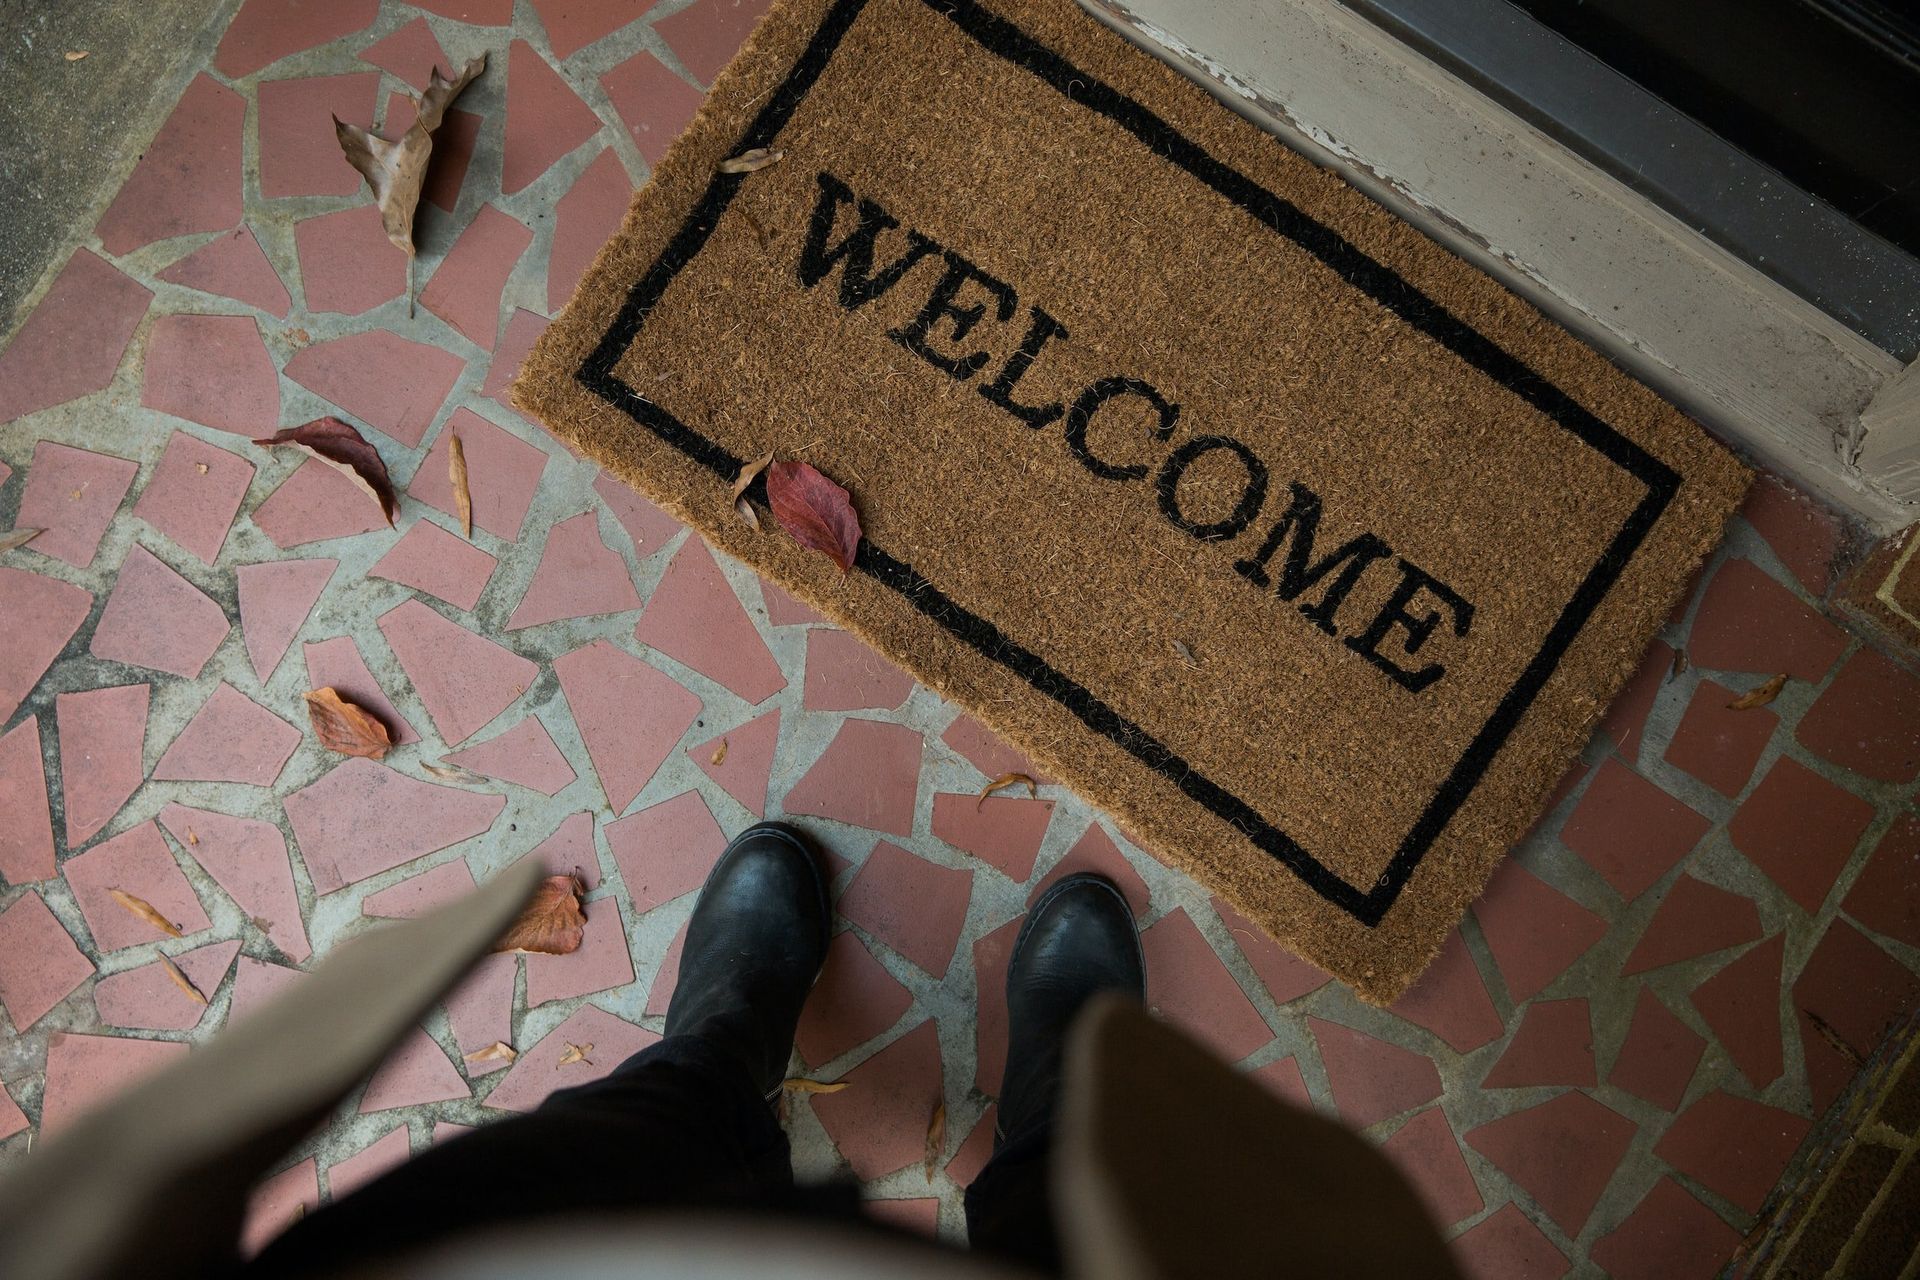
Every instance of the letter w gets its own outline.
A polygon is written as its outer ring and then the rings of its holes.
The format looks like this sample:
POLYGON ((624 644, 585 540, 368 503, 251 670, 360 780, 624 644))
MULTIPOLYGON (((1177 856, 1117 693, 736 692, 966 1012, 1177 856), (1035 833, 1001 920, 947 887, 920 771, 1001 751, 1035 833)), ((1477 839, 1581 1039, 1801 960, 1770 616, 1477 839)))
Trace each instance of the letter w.
POLYGON ((1338 570, 1319 603, 1301 604, 1300 612, 1327 634, 1335 634, 1334 615, 1368 567, 1377 560, 1391 554, 1391 547, 1372 533, 1363 533, 1349 540, 1316 563, 1312 557, 1322 509, 1320 496, 1297 482, 1290 485, 1292 502, 1268 535, 1256 556, 1236 562, 1235 570, 1261 587, 1270 585, 1266 564, 1292 533, 1280 571, 1275 594, 1290 602, 1338 570))
POLYGON ((820 196, 812 215, 797 269, 800 282, 809 289, 826 277, 837 264, 843 264, 837 299, 844 308, 855 309, 890 290, 917 262, 938 250, 939 245, 917 232, 909 231, 907 251, 875 275, 872 271, 878 234, 896 228, 899 222, 873 201, 858 200, 858 225, 836 244, 828 245, 840 206, 855 199, 849 187, 826 172, 818 173, 820 196))

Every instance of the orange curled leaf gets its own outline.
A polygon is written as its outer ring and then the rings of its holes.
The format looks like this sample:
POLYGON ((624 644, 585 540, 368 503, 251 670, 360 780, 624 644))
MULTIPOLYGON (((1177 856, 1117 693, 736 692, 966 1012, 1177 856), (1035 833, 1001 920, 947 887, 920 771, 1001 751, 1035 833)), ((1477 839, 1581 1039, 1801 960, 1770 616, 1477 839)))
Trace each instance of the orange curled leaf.
POLYGON ((783 1089, 792 1093, 825 1095, 839 1092, 850 1086, 848 1081, 830 1082, 823 1082, 802 1078, 790 1078, 783 1081, 783 1089))
POLYGON ((541 881, 521 913, 491 949, 496 952, 516 951, 553 955, 571 954, 581 946, 586 919, 581 906, 583 890, 577 876, 568 874, 548 877, 541 881))
POLYGON ((804 462, 775 462, 766 469, 766 485, 771 512, 777 522, 802 546, 827 554, 845 572, 851 569, 863 534, 848 491, 804 462))
POLYGON ((462 441, 456 432, 450 436, 449 453, 449 476, 457 514, 461 520, 464 536, 470 540, 472 536, 472 503, 468 473, 462 441))
POLYGON ((1745 710, 1758 708, 1769 704, 1775 700, 1784 687, 1787 677, 1784 673, 1770 679, 1727 704, 1727 710, 1745 710))
POLYGON ((723 737, 719 746, 713 752, 710 757, 710 763, 715 766, 722 765, 727 757, 729 746, 728 739, 723 737))
POLYGON ((393 744, 385 726, 368 711, 344 699, 330 686, 304 694, 314 732, 323 747, 340 754, 378 760, 383 758, 393 744))
POLYGON ((1031 777, 1023 773, 1014 772, 1002 775, 988 782, 977 795, 976 811, 981 808, 985 799, 1000 790, 1024 784, 1028 790, 1030 798, 1037 798, 1037 786, 1031 777))
POLYGON ((385 465, 376 448, 352 426, 336 418, 322 417, 296 427, 284 429, 267 438, 256 439, 251 442, 264 447, 294 447, 314 457, 347 477, 378 504, 387 523, 391 526, 397 509, 397 498, 385 465))
POLYGON ((203 1006, 208 1005, 208 1000, 184 973, 168 957, 161 955, 159 959, 164 971, 171 981, 177 986, 191 999, 203 1006))
POLYGON ((943 1100, 936 1105, 932 1114, 926 1136, 923 1170, 926 1180, 930 1183, 936 1166, 944 1149, 946 1122, 946 1108, 943 1100))
POLYGON ((109 893, 117 903, 129 912, 171 937, 184 937, 182 929, 164 916, 146 900, 113 887, 109 893))
POLYGON ((465 1055, 464 1060, 471 1063, 480 1063, 496 1061, 512 1062, 518 1057, 518 1052, 505 1042, 498 1041, 481 1049, 465 1055))
POLYGON ((556 1068, 579 1063, 584 1063, 589 1066, 593 1065, 591 1061, 587 1056, 595 1046, 590 1042, 584 1045, 577 1045, 570 1042, 565 1045, 565 1051, 561 1057, 556 1063, 556 1068))

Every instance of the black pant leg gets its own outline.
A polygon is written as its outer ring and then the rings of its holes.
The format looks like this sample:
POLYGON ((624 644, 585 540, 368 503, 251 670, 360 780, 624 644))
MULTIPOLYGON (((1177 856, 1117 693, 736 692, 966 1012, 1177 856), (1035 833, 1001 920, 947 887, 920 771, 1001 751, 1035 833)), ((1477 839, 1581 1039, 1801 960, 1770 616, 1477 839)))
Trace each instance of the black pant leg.
POLYGON ((969 1242, 974 1251, 1052 1275, 1059 1275, 1063 1270, 1055 1224, 1049 1178, 1052 1132, 1050 1124, 1021 1135, 996 1152, 965 1191, 965 1204, 969 1242))

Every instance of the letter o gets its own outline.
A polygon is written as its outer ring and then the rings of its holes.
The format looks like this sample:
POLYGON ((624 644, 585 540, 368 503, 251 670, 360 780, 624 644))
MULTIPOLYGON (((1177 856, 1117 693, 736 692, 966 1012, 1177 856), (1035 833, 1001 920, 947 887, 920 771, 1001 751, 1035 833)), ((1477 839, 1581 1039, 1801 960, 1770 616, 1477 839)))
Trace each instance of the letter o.
POLYGON ((1210 541, 1227 540, 1237 536, 1251 524, 1264 504, 1268 480, 1268 470, 1246 445, 1230 437, 1207 435, 1192 438, 1173 451, 1162 465, 1156 481, 1160 510, 1175 526, 1201 540, 1210 541), (1247 481, 1239 502, 1227 519, 1202 525, 1189 520, 1179 506, 1177 488, 1188 467, 1205 455, 1220 450, 1232 452, 1247 470, 1247 481))

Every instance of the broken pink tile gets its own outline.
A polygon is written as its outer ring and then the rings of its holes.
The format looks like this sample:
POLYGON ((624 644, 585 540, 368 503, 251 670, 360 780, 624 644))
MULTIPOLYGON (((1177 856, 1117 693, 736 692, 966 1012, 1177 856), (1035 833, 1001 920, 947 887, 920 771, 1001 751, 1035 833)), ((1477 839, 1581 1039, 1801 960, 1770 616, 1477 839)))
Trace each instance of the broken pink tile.
POLYGON ((160 940, 170 936, 121 904, 112 894, 115 890, 138 897, 188 936, 211 926, 191 885, 175 861, 155 821, 149 820, 66 860, 62 870, 100 953, 160 940))
POLYGON ((864 641, 846 632, 825 628, 811 630, 807 633, 803 703, 804 709, 819 711, 892 710, 900 706, 912 692, 915 684, 913 677, 871 649, 864 641))
POLYGON ((1501 864, 1472 910, 1514 1002, 1523 1002, 1544 990, 1607 932, 1607 922, 1510 860, 1501 864))
POLYGON ((1779 1010, 1785 938, 1781 933, 1747 951, 1693 991, 1692 1002, 1740 1072, 1755 1089, 1765 1089, 1785 1070, 1779 1010))
POLYGON ((632 542, 636 559, 644 559, 663 546, 685 527, 627 486, 603 472, 596 477, 593 487, 628 534, 632 542))
POLYGON ((458 434, 468 471, 474 526, 510 542, 518 541, 527 512, 540 482, 548 457, 542 450, 463 407, 453 413, 409 482, 407 495, 447 515, 456 515, 448 462, 452 438, 458 434))
POLYGON ((936 1239, 940 1201, 938 1196, 901 1199, 870 1199, 862 1202, 862 1209, 870 1218, 905 1233, 929 1239, 936 1239))
POLYGON ((301 741, 301 731, 223 681, 159 760, 152 776, 155 780, 227 782, 270 787, 301 741))
POLYGON ((585 890, 591 892, 600 885, 599 859, 594 837, 594 814, 585 810, 566 815, 552 833, 526 854, 523 858, 541 862, 546 867, 548 875, 574 875, 585 890))
POLYGON ((120 257, 154 242, 188 234, 228 230, 243 217, 242 149, 246 107, 245 97, 202 73, 196 75, 123 184, 95 230, 105 251, 120 257))
POLYGON ((1282 1100, 1303 1110, 1315 1110, 1316 1106, 1299 1064, 1297 1057, 1288 1057, 1254 1069, 1248 1073, 1250 1078, 1282 1100))
POLYGON ((849 718, 810 769, 783 797, 784 812, 818 816, 903 837, 912 835, 923 743, 921 733, 897 724, 849 718))
POLYGON ((1748 491, 1740 514, 1756 529, 1809 595, 1817 599, 1825 595, 1830 580, 1832 563, 1839 550, 1845 529, 1836 515, 1772 475, 1761 474, 1748 491))
POLYGON ((1736 708, 1739 693, 1711 679, 1700 679, 1664 754, 1664 759, 1731 799, 1739 796, 1745 789, 1760 758, 1778 728, 1779 716, 1768 707, 1736 708))
POLYGON ((377 206, 367 204, 302 219, 294 224, 293 231, 306 309, 316 313, 358 315, 401 296, 406 291, 407 257, 386 237, 377 206))
POLYGON ((477 886, 471 871, 463 859, 455 858, 383 889, 369 894, 362 900, 362 913, 372 917, 410 919, 420 916, 474 892, 477 886))
POLYGON ((1366 1129, 1380 1121, 1437 1099, 1443 1090, 1437 1069, 1429 1058, 1347 1026, 1310 1017, 1306 1020, 1320 1053, 1336 1108, 1343 1121, 1357 1129, 1366 1129))
POLYGON ((698 110, 705 95, 662 63, 653 53, 642 50, 601 75, 600 82, 635 145, 651 169, 658 166, 673 141, 683 132, 698 110))
POLYGON ((504 797, 473 793, 414 780, 367 759, 347 760, 314 783, 286 797, 283 803, 296 841, 317 893, 323 894, 488 831, 506 803, 504 797))
POLYGON ((240 817, 170 803, 159 813, 159 821, 169 834, 285 955, 296 963, 304 962, 311 954, 284 836, 276 825, 260 819, 240 817))
POLYGON ((569 999, 633 983, 635 974, 627 939, 626 925, 616 900, 608 896, 586 905, 587 920, 580 948, 566 955, 529 954, 526 959, 527 990, 526 1003, 529 1008, 555 1000, 569 999))
POLYGON ((1053 801, 998 795, 986 797, 940 792, 933 797, 932 834, 994 866, 1016 882, 1024 883, 1030 876, 1054 810, 1053 801))
POLYGON ((1743 671, 1769 675, 1783 673, 1794 679, 1818 682, 1848 645, 1847 634, 1750 561, 1736 558, 1725 561, 1708 584, 1690 629, 1688 656, 1694 666, 1710 670, 1743 671))
POLYGON ((469 1086, 439 1044, 419 1027, 410 1028, 400 1043, 374 1071, 360 1100, 358 1112, 364 1114, 405 1106, 467 1098, 471 1092, 469 1086))
POLYGON ((759 704, 787 685, 783 674, 704 541, 690 537, 674 557, 652 594, 635 629, 635 638, 719 683, 751 704, 759 704))
POLYGON ((1695 847, 1713 825, 1710 820, 1612 758, 1601 763, 1587 789, 1563 825, 1560 839, 1608 882, 1624 898, 1631 901, 1660 880, 1695 847))
POLYGON ((1498 1039, 1505 1031, 1504 1022, 1494 1007, 1485 984, 1458 928, 1448 935, 1437 956, 1411 988, 1389 1007, 1394 1014, 1435 1034, 1457 1053, 1466 1053, 1498 1039))
POLYGON ((291 309, 291 296, 249 227, 243 226, 218 236, 157 274, 161 280, 241 302, 284 320, 291 309))
POLYGON ((361 189, 362 177, 345 158, 334 130, 334 120, 371 130, 380 78, 378 71, 267 81, 258 84, 256 114, 260 195, 268 199, 301 196, 351 196, 361 189))
POLYGON ((237 594, 244 643, 252 666, 262 684, 267 683, 338 566, 337 559, 317 558, 244 565, 236 568, 237 594))
MULTIPOLYGON (((1330 975, 1283 949, 1256 925, 1216 896, 1211 902, 1222 923, 1276 1004, 1285 1004, 1317 990, 1330 980, 1330 975)), ((1144 911, 1144 904, 1136 908, 1136 915, 1144 911)))
POLYGON ((333 1164, 328 1172, 329 1195, 331 1200, 337 1201, 409 1159, 411 1154, 410 1130, 403 1122, 396 1128, 355 1154, 333 1164))
POLYGON ((44 1139, 68 1128, 76 1119, 152 1074, 185 1058, 190 1047, 182 1042, 137 1039, 56 1032, 49 1038, 46 1057, 46 1083, 42 1101, 40 1135, 44 1139))
POLYGON ((644 788, 703 709, 701 700, 668 676, 602 639, 554 659, 552 665, 571 713, 585 743, 601 787, 614 813, 621 813, 644 788))
POLYGON ((333 688, 344 699, 370 712, 386 727, 393 742, 399 745, 420 741, 419 735, 394 707, 366 666, 352 637, 343 636, 316 642, 307 642, 303 647, 310 689, 333 688))
POLYGON ((470 24, 484 26, 506 26, 512 21, 513 0, 411 0, 412 7, 470 24))
POLYGON ((1720 1275, 1742 1240, 1742 1235, 1670 1177, 1663 1177, 1616 1229, 1595 1241, 1588 1254, 1592 1262, 1615 1280, 1673 1280, 1720 1275))
POLYGON ((518 963, 517 954, 491 954, 478 961, 445 999, 448 1022, 461 1053, 467 1075, 472 1078, 507 1068, 511 1062, 495 1058, 475 1060, 471 1055, 480 1053, 495 1043, 512 1043, 512 1018, 518 963))
POLYGON ((1642 986, 1624 1043, 1607 1077, 1609 1083, 1671 1112, 1683 1099, 1707 1044, 1705 1040, 1674 1015, 1650 989, 1642 986))
POLYGON ((1569 1273, 1571 1262, 1515 1203, 1509 1202, 1458 1236, 1450 1244, 1451 1253, 1466 1275, 1474 1280, 1560 1280, 1569 1273))
MULTIPOLYGON (((515 308, 509 318, 499 341, 489 360, 481 394, 510 409, 516 408, 507 394, 523 363, 548 324, 546 318, 520 308, 515 308)), ((580 456, 570 443, 563 440, 568 450, 576 456, 580 456)))
POLYGON ((772 763, 779 734, 780 712, 776 707, 746 724, 690 749, 688 753, 699 768, 756 817, 764 817, 772 763))
POLYGON ((576 774, 540 720, 535 715, 528 715, 506 730, 490 739, 448 756, 445 761, 489 778, 529 788, 547 796, 553 796, 573 782, 576 774))
POLYGON ((811 1095, 812 1110, 857 1179, 869 1182, 921 1162, 925 1158, 926 1136, 934 1111, 944 1103, 941 1053, 937 1025, 931 1017, 841 1077, 850 1087, 840 1093, 811 1095))
POLYGON ((481 1101, 485 1107, 523 1112, 531 1110, 555 1090, 584 1084, 604 1077, 629 1057, 661 1039, 656 1033, 645 1030, 591 1005, 584 1005, 547 1034, 538 1044, 521 1052, 504 1079, 481 1101), (570 1045, 580 1050, 585 1056, 560 1066, 570 1045))
POLYGON ((523 224, 491 204, 482 205, 421 291, 418 305, 440 317, 476 345, 490 351, 494 348, 500 324, 501 299, 509 277, 532 240, 532 232, 523 224))
POLYGON ((247 316, 199 315, 165 315, 156 320, 147 342, 141 398, 144 407, 251 438, 269 436, 278 428, 280 411, 278 375, 262 341, 255 319, 247 316))
POLYGON ((420 601, 412 598, 377 618, 379 627, 445 743, 455 747, 494 720, 530 687, 540 672, 537 664, 447 619, 420 601))
POLYGON ((368 570, 369 576, 390 580, 445 601, 465 611, 472 611, 498 563, 493 556, 427 519, 417 519, 386 554, 368 570))
POLYGON ((457 356, 440 348, 409 340, 380 328, 311 344, 298 351, 286 364, 285 375, 348 413, 410 448, 418 446, 466 364, 457 356))
POLYGON ((15 1034, 22 1035, 94 973, 94 966, 36 891, 27 891, 0 912, 0 1005, 4 1005, 15 1034))
POLYGON ((1796 739, 1817 756, 1872 779, 1905 784, 1920 774, 1920 681, 1888 658, 1865 647, 1850 657, 1835 678, 1801 719, 1795 733, 1796 739))
POLYGON ((1591 1017, 1588 1002, 1582 998, 1535 1002, 1526 1007, 1511 1041, 1482 1082, 1483 1089, 1563 1085, 1594 1086, 1597 1082, 1591 1017))
POLYGON ((624 0, 532 0, 555 57, 564 60, 579 50, 630 23, 638 16, 638 9, 624 0))
POLYGON ((945 977, 966 921, 973 876, 963 870, 939 866, 882 839, 839 898, 836 912, 936 978, 945 977))
MULTIPOLYGON (((447 213, 453 213, 478 140, 483 117, 458 108, 444 111, 441 126, 433 132, 433 145, 422 191, 424 199, 447 213)), ((384 135, 398 140, 411 127, 417 115, 414 101, 408 95, 390 94, 388 102, 384 135)))
POLYGON ((911 993, 882 967, 856 935, 843 931, 831 939, 823 968, 803 1007, 795 1042, 802 1061, 816 1068, 853 1050, 894 1026, 913 1004, 911 993))
POLYGON ((291 1225, 320 1207, 316 1158, 310 1157, 262 1181, 249 1196, 241 1231, 240 1252, 243 1258, 250 1259, 291 1225))
POLYGON ((196 679, 231 628, 221 607, 144 547, 134 543, 94 631, 90 651, 95 657, 165 672, 189 679, 196 679))
POLYGON ((252 514, 253 523, 280 549, 372 532, 390 527, 377 502, 367 496, 352 480, 316 458, 306 458, 252 514))
POLYGON ((1011 956, 1024 916, 1016 918, 974 940, 976 1061, 974 1088, 990 1096, 997 1096, 1003 1083, 1008 1044, 1008 1012, 1005 987, 1011 956))
POLYGON ((230 1027, 272 1004, 288 989, 303 982, 308 976, 300 970, 259 961, 242 954, 237 960, 226 1025, 230 1027))
POLYGON ((608 146, 586 167, 567 193, 555 204, 553 238, 547 273, 547 301, 549 314, 557 314, 570 298, 589 265, 620 225, 633 194, 633 185, 613 148, 608 146))
POLYGON ((1759 1212, 1791 1158, 1812 1127, 1810 1121, 1786 1111, 1716 1090, 1693 1103, 1669 1126, 1654 1148, 1654 1154, 1710 1191, 1730 1201, 1749 1214, 1759 1212))
POLYGON ((1873 804, 1842 789, 1791 758, 1782 755, 1754 789, 1726 827, 1734 847, 1762 871, 1808 914, 1818 912, 1876 814, 1873 804))
MULTIPOLYGON (((430 1141, 436 1144, 474 1131, 476 1127, 435 1119, 432 1123, 430 1141)), ((479 1064, 490 1067, 494 1064, 479 1064)), ((504 1067, 507 1063, 500 1063, 499 1066, 504 1067)))
POLYGON ((56 694, 55 709, 68 849, 80 848, 107 824, 144 780, 143 752, 150 688, 146 683, 56 694))
POLYGON ((428 88, 432 71, 437 67, 446 75, 453 75, 456 68, 441 48, 425 18, 416 17, 387 36, 364 48, 358 54, 359 59, 389 72, 420 92, 428 88))
POLYGON ((560 73, 556 72, 529 43, 516 39, 510 45, 507 61, 506 122, 503 145, 501 188, 506 195, 518 192, 546 173, 549 168, 600 130, 600 119, 582 102, 560 73))
POLYGON ((1147 968, 1149 1008, 1211 1047, 1231 1064, 1272 1040, 1274 1034, 1184 910, 1177 907, 1140 935, 1147 968))
POLYGON ((669 944, 656 969, 649 990, 644 1012, 648 1016, 664 1016, 668 1011, 678 979, 678 974, 688 926, 683 923, 669 944))
MULTIPOLYGON (((1150 889, 1097 820, 1034 887, 1027 898, 1029 907, 1054 883, 1070 875, 1086 872, 1098 873, 1119 888, 1136 917, 1146 916, 1150 903, 1150 889)), ((1284 968, 1293 958, 1282 953, 1242 917, 1234 915, 1233 920, 1251 930, 1275 957, 1274 968, 1284 968)), ((1259 945, 1245 933, 1236 932, 1236 939, 1258 970, 1267 956, 1255 960, 1253 948, 1259 945)), ((1321 974, 1314 987, 1327 980, 1327 975, 1321 974)), ((1303 969, 1312 969, 1302 962, 1292 961, 1303 969)), ((1215 899, 1216 910, 1226 905, 1215 899)))
POLYGON ((989 779, 999 778, 1009 773, 1019 773, 1030 777, 1039 785, 1048 785, 1052 780, 1037 769, 1026 756, 1008 745, 978 720, 963 712, 941 735, 942 742, 971 763, 989 779))
POLYGON ((104 389, 110 383, 134 333, 150 305, 152 292, 85 248, 76 251, 0 355, 0 424, 104 389))
POLYGON ((1848 922, 1836 919, 1827 929, 1794 982, 1791 999, 1798 1012, 1800 1037, 1814 1114, 1824 1114, 1859 1071, 1860 1066, 1886 1038, 1897 1021, 1920 1002, 1920 978, 1848 922))
POLYGON ((976 1178, 991 1156, 997 1117, 997 1104, 989 1103, 985 1110, 945 1167, 946 1175, 958 1186, 967 1186, 976 1178))
POLYGON ((21 570, 0 565, 0 615, 8 620, 9 633, 7 645, 0 647, 0 723, 10 718, 91 611, 93 597, 82 588, 21 570))
MULTIPOLYGON (((779 585, 765 578, 759 578, 764 604, 764 610, 770 624, 776 626, 801 625, 831 625, 828 619, 779 585)), ((618 484, 603 474, 601 479, 610 485, 618 484)))
POLYGON ((378 0, 336 0, 318 5, 302 0, 247 0, 224 34, 214 56, 214 67, 231 79, 242 79, 285 57, 341 39, 368 26, 378 14, 378 0))
MULTIPOLYGON (((1920 947, 1920 813, 1904 813, 1879 837, 1869 859, 1845 896, 1842 906, 1849 915, 1872 930, 1913 947, 1920 947)), ((8 810, 4 763, 0 764, 0 811, 8 810)), ((0 739, 0 760, 6 755, 5 741, 0 739)), ((4 861, 0 861, 0 873, 4 873, 4 861)))
POLYGON ((215 562, 254 473, 253 463, 183 432, 173 432, 145 489, 133 508, 132 513, 210 566, 215 562))
POLYGON ((526 590, 506 625, 511 631, 563 619, 618 613, 642 607, 623 558, 605 545, 600 535, 597 513, 588 510, 551 526, 542 556, 526 590))
POLYGON ((637 912, 642 913, 700 887, 728 842, 698 792, 689 791, 610 823, 606 829, 607 843, 637 912))
POLYGON ((1414 1116, 1382 1144, 1381 1150, 1412 1183, 1434 1220, 1445 1228, 1481 1211, 1485 1203, 1461 1152, 1449 1121, 1441 1109, 1435 1106, 1414 1116))
POLYGON ((1530 1192, 1549 1218, 1570 1237, 1579 1236, 1622 1160, 1638 1129, 1631 1120, 1578 1091, 1569 1091, 1550 1100, 1483 1125, 1464 1135, 1466 1141, 1521 1187, 1530 1192))
MULTIPOLYGON (((185 993, 160 961, 156 960, 98 980, 93 991, 94 1005, 102 1023, 117 1028, 186 1031, 196 1027, 209 1009, 205 999, 197 1000, 185 993)), ((172 957, 172 961, 202 997, 211 998, 238 953, 241 942, 235 939, 204 945, 172 957)))
POLYGON ((1757 907, 1751 899, 1711 885, 1684 873, 1674 882, 1621 970, 1624 977, 1759 939, 1762 933, 1757 907))
POLYGON ((0 812, 8 816, 0 826, 0 875, 10 886, 45 879, 57 874, 48 794, 44 771, 41 737, 37 715, 31 715, 0 737, 0 812))
POLYGON ((770 0, 698 0, 693 4, 654 23, 654 28, 665 40, 682 63, 702 83, 710 85, 734 55, 768 7, 770 0))
MULTIPOLYGON (((118 457, 82 450, 43 440, 36 443, 14 526, 42 530, 26 548, 83 569, 91 565, 101 540, 138 470, 137 464, 118 457)), ((25 613, 9 613, 10 618, 27 617, 25 613)))

